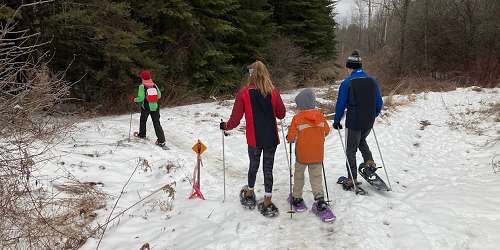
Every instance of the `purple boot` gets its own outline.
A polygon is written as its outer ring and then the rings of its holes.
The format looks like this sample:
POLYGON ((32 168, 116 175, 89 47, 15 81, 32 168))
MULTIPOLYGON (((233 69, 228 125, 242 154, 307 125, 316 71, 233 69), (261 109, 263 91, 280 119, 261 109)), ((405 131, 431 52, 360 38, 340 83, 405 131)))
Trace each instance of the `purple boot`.
POLYGON ((296 212, 303 212, 307 210, 307 206, 305 204, 304 200, 301 198, 293 198, 291 194, 290 194, 287 200, 288 200, 289 204, 292 204, 293 210, 296 212))
POLYGON ((332 222, 337 218, 331 210, 329 206, 324 200, 325 199, 321 198, 314 202, 312 208, 312 212, 318 216, 323 222, 332 222))

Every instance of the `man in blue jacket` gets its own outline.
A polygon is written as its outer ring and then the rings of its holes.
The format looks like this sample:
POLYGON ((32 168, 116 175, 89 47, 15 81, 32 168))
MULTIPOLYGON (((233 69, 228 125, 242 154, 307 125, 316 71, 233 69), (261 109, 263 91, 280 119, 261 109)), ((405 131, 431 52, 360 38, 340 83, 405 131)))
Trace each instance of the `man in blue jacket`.
POLYGON ((350 75, 341 83, 336 104, 336 111, 333 125, 332 127, 338 130, 343 128, 340 122, 344 114, 344 110, 347 108, 345 125, 346 129, 346 154, 349 165, 346 164, 346 168, 351 167, 352 177, 348 168, 347 170, 349 176, 346 187, 353 187, 357 177, 356 153, 358 148, 361 152, 365 163, 373 173, 376 169, 372 154, 366 140, 373 126, 376 117, 380 114, 383 104, 380 89, 376 80, 364 72, 362 68, 362 61, 358 50, 354 50, 347 60, 346 67, 349 71, 350 75))

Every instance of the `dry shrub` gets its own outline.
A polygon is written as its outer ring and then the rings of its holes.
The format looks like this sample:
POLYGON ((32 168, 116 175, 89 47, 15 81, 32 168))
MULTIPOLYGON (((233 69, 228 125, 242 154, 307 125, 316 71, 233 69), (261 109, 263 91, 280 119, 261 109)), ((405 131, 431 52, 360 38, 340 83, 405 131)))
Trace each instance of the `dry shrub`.
POLYGON ((490 103, 489 103, 487 107, 484 109, 479 111, 485 116, 488 117, 492 117, 495 121, 496 122, 500 122, 500 102, 496 101, 498 102, 490 103))
POLYGON ((271 40, 269 45, 264 48, 264 53, 274 84, 282 89, 290 89, 304 84, 304 79, 307 79, 308 74, 312 69, 312 58, 306 56, 303 48, 296 45, 290 40, 284 37, 279 36, 271 40))
POLYGON ((170 173, 175 172, 175 170, 181 168, 182 166, 178 163, 179 162, 175 163, 172 161, 168 161, 167 163, 159 167, 160 170, 163 169, 169 174, 170 173))
POLYGON ((455 90, 458 85, 452 81, 442 80, 437 80, 427 77, 424 78, 420 77, 413 77, 411 78, 403 78, 400 82, 402 85, 398 93, 403 94, 415 94, 423 92, 438 92, 455 90))
POLYGON ((320 96, 321 98, 334 102, 336 102, 338 95, 338 86, 330 86, 327 91, 326 91, 321 95, 320 96))
POLYGON ((149 243, 144 243, 146 244, 143 244, 139 250, 150 250, 150 247, 149 243))
POLYGON ((172 182, 172 183, 164 185, 161 189, 166 196, 161 196, 159 199, 153 200, 147 203, 151 204, 152 208, 158 207, 161 211, 165 212, 169 212, 173 210, 176 191, 176 182, 172 182))
MULTIPOLYGON (((335 105, 338 95, 338 86, 330 86, 327 91, 326 91, 318 97, 320 97, 328 101, 323 103, 319 102, 317 103, 317 107, 325 114, 331 114, 335 112, 335 105)), ((328 120, 332 117, 327 117, 328 120)))
POLYGON ((317 105, 318 109, 324 114, 331 114, 335 112, 335 103, 330 101, 329 102, 319 103, 317 105))
MULTIPOLYGON (((47 65, 50 55, 40 50, 45 44, 39 42, 39 33, 30 34, 28 30, 17 30, 15 26, 15 18, 23 8, 30 8, 42 2, 23 4, 9 17, 3 20, 0 26, 0 157, 0 238, 1 248, 12 249, 75 249, 83 245, 86 239, 96 232, 90 226, 95 217, 94 211, 102 207, 103 194, 88 185, 76 182, 60 186, 61 190, 57 193, 50 192, 51 181, 41 180, 34 173, 41 170, 47 161, 51 159, 46 153, 55 145, 65 137, 71 124, 67 117, 56 116, 56 105, 64 101, 69 92, 69 83, 63 80, 64 72, 55 74, 49 71, 47 65)), ((60 179, 60 175, 53 178, 60 179)))
POLYGON ((383 106, 384 111, 393 112, 398 111, 398 108, 409 104, 410 102, 410 100, 406 98, 403 97, 405 96, 398 96, 390 95, 384 98, 384 108, 383 106))
POLYGON ((147 172, 148 170, 152 172, 152 168, 148 161, 146 159, 142 159, 142 168, 144 172, 147 172))
POLYGON ((327 61, 318 63, 313 66, 313 71, 310 77, 305 82, 305 86, 310 87, 323 86, 334 83, 337 78, 338 80, 339 74, 339 65, 332 61, 327 61))
MULTIPOLYGON (((483 103, 479 109, 466 108, 464 112, 454 112, 448 108, 443 98, 442 101, 445 107, 450 117, 450 119, 447 123, 451 129, 463 129, 469 132, 471 132, 477 135, 484 135, 488 134, 495 125, 496 122, 500 122, 500 103, 499 101, 491 103, 483 103), (493 121, 493 125, 487 126, 484 124, 489 121, 493 121)), ((489 141, 488 143, 495 143, 499 141, 500 137, 497 130, 497 134, 494 139, 489 141)))

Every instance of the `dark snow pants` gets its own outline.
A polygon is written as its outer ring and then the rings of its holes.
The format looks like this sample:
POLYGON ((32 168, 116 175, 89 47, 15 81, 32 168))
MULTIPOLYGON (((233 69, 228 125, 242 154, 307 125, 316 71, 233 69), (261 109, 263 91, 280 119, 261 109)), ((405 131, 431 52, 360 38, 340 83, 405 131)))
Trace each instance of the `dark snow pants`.
POLYGON ((249 166, 248 175, 248 188, 254 188, 256 180, 256 176, 259 168, 261 155, 263 151, 263 172, 264 176, 265 196, 272 196, 273 180, 273 172, 274 158, 277 146, 271 147, 259 147, 253 148, 255 147, 248 146, 248 153, 250 162, 249 166))
POLYGON ((355 130, 346 128, 346 145, 347 143, 346 149, 347 159, 349 164, 346 163, 347 172, 349 177, 351 176, 349 170, 349 165, 350 165, 351 169, 354 179, 358 178, 357 177, 357 171, 356 156, 358 147, 361 152, 365 163, 369 160, 373 160, 372 154, 366 141, 367 136, 370 134, 371 129, 361 130, 355 130))
POLYGON ((140 137, 146 137, 146 126, 147 120, 149 115, 151 115, 152 120, 155 131, 155 133, 159 143, 161 143, 165 142, 165 139, 164 132, 160 123, 160 116, 159 109, 156 111, 151 111, 143 109, 141 111, 140 121, 139 136, 140 137))

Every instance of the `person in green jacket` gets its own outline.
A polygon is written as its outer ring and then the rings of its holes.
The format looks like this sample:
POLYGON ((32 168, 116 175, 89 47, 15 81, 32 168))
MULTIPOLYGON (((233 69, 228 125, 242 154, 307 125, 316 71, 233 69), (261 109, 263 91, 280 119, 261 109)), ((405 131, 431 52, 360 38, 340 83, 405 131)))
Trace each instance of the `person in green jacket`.
POLYGON ((162 147, 165 146, 165 139, 164 132, 160 123, 160 117, 158 101, 161 97, 161 92, 158 86, 152 81, 151 77, 151 73, 148 71, 143 71, 139 74, 142 80, 142 84, 138 88, 138 92, 137 97, 131 96, 130 100, 135 103, 139 103, 141 106, 141 111, 139 132, 134 133, 135 136, 141 138, 146 138, 146 123, 149 115, 151 115, 152 120, 155 131, 157 138, 156 144, 162 147))

